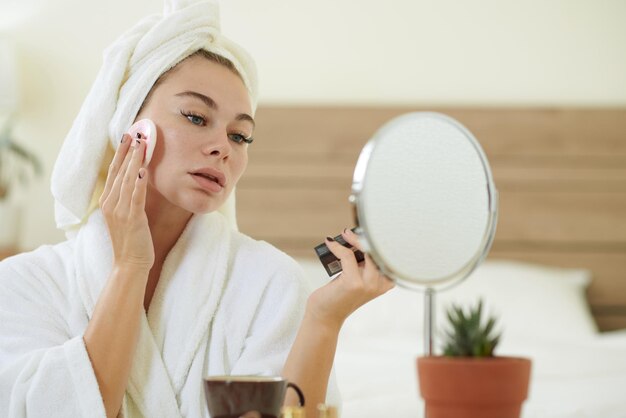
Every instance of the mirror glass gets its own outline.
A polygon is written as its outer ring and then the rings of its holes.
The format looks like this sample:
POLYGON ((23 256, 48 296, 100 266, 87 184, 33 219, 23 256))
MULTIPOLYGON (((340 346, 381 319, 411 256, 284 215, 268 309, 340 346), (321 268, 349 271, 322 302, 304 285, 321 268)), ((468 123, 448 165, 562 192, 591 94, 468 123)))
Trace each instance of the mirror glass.
POLYGON ((420 289, 426 288, 439 289, 453 285, 466 278, 486 256, 494 236, 497 217, 497 194, 487 159, 478 142, 470 132, 457 121, 443 114, 428 112, 415 112, 398 117, 385 124, 372 138, 361 152, 354 173, 351 201, 354 205, 359 234, 366 250, 381 269, 401 286, 420 289))

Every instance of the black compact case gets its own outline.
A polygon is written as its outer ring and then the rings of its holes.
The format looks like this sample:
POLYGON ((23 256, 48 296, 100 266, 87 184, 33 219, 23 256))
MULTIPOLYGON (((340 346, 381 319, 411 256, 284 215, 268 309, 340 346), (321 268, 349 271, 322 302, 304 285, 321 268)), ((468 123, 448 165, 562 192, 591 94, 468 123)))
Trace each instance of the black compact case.
MULTIPOLYGON (((340 260, 331 252, 325 243, 323 243, 315 247, 315 251, 327 273, 331 277, 341 272, 342 268, 340 260)), ((350 249, 354 252, 357 262, 360 263, 364 260, 364 254, 350 244, 346 242, 341 234, 334 237, 334 240, 345 247, 350 249)), ((351 230, 354 232, 356 227, 351 230)))

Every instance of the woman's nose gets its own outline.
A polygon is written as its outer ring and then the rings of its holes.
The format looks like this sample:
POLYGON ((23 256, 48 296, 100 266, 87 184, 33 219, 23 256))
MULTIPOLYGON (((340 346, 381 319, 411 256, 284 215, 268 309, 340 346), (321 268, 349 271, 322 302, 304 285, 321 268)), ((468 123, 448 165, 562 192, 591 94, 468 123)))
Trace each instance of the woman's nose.
POLYGON ((230 154, 232 147, 231 142, 226 132, 219 132, 221 133, 216 133, 210 136, 204 144, 203 143, 202 153, 207 156, 211 155, 223 159, 227 159, 230 154))

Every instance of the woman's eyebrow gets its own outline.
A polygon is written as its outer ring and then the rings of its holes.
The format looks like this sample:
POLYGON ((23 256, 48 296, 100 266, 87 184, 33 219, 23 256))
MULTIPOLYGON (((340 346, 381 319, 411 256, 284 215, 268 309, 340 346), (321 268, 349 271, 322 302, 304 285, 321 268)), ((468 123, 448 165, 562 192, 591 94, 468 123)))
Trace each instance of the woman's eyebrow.
POLYGON ((236 117, 236 120, 241 121, 247 121, 251 123, 254 129, 256 125, 254 120, 250 115, 243 113, 242 114, 238 114, 236 117))
MULTIPOLYGON (((186 91, 176 94, 176 96, 183 97, 192 97, 202 101, 207 107, 214 110, 218 110, 218 106, 216 102, 211 98, 205 95, 198 92, 192 91, 186 91)), ((236 116, 235 120, 239 120, 248 121, 255 127, 255 122, 253 118, 249 115, 244 113, 241 113, 236 116)))
POLYGON ((203 94, 193 91, 186 91, 176 94, 176 96, 183 97, 192 97, 200 100, 208 107, 212 109, 217 110, 218 106, 215 101, 211 98, 203 94))

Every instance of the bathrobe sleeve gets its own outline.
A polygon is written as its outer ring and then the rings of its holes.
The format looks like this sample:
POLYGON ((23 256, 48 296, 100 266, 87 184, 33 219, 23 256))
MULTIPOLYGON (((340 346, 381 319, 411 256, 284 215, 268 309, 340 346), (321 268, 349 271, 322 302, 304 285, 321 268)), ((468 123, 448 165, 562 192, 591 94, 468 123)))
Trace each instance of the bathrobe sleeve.
POLYGON ((309 292, 305 285, 303 273, 294 260, 285 258, 281 260, 279 270, 273 274, 263 292, 245 339, 243 349, 231 372, 235 375, 245 374, 280 375, 303 316, 309 292))
MULTIPOLYGON (((279 270, 269 282, 263 294, 245 341, 241 355, 231 371, 232 375, 280 375, 297 333, 304 314, 308 297, 312 290, 309 283, 305 279, 303 270, 297 262, 286 255, 281 261, 279 270)), ((327 399, 328 404, 341 407, 341 400, 333 368, 328 386, 327 399)))
POLYGON ((48 418, 73 417, 106 418, 105 410, 93 369, 87 353, 81 333, 72 332, 69 325, 72 306, 68 291, 69 273, 59 253, 51 247, 42 247, 36 251, 11 258, 0 263, 0 417, 44 417, 48 418))

